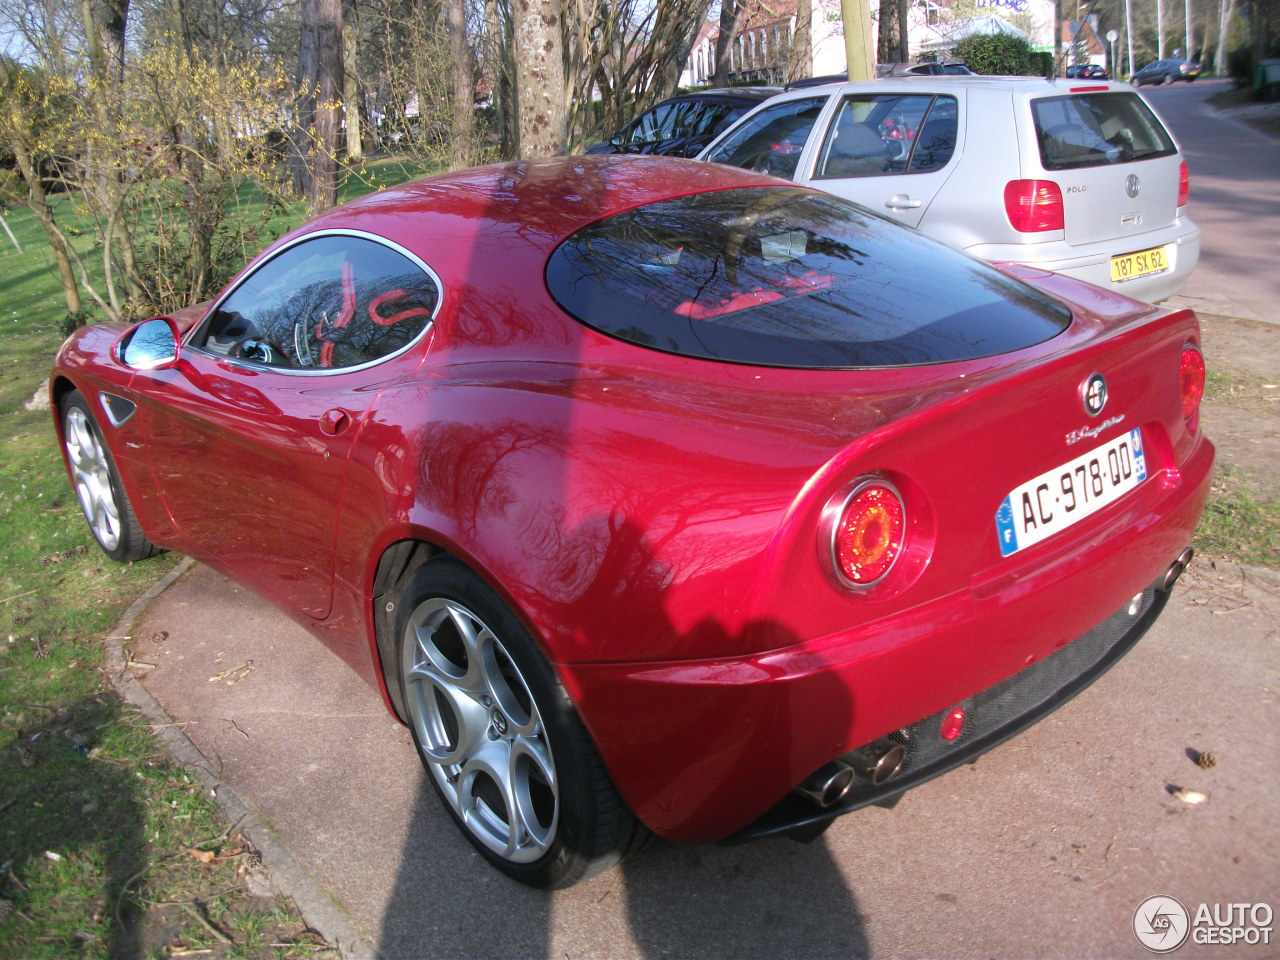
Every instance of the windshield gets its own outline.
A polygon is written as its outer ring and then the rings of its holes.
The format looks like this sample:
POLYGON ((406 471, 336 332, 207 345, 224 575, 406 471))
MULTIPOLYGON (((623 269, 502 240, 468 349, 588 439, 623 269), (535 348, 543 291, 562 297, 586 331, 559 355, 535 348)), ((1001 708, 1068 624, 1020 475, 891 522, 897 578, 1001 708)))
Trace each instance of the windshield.
POLYGON ((570 315, 605 334, 650 348, 693 357, 760 365, 824 369, 895 366, 963 360, 1013 351, 1046 340, 1067 328, 1071 315, 1063 305, 982 263, 839 198, 791 187, 753 187, 696 194, 651 204, 598 221, 565 240, 547 262, 547 284, 552 295, 570 315))

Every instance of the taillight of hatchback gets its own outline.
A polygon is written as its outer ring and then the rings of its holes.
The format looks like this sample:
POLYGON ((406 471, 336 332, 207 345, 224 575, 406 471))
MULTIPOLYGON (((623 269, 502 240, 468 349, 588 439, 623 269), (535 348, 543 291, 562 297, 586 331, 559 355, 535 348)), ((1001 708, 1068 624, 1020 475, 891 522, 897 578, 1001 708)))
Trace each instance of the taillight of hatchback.
POLYGON ((1188 200, 1189 192, 1189 170, 1185 161, 1180 163, 1179 174, 1179 182, 1177 204, 1179 208, 1185 206, 1188 200))
POLYGON ((1056 182, 1047 180, 1023 179, 1007 182, 1004 192, 1004 200, 1007 217, 1014 229, 1023 232, 1037 232, 1061 230, 1065 229, 1065 217, 1061 190, 1056 182))

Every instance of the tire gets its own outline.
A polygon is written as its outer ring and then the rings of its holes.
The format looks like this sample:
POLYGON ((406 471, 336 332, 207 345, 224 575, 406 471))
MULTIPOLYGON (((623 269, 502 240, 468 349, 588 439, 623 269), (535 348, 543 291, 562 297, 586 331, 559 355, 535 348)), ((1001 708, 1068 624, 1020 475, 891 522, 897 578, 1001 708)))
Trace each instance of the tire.
POLYGON ((1174 79, 1171 74, 1166 73, 1162 78, 1161 83, 1163 85, 1171 85, 1174 79))
POLYGON ((397 661, 407 720, 420 757, 443 804, 466 837, 489 862, 519 882, 542 889, 562 889, 613 865, 643 844, 649 835, 620 798, 587 732, 554 673, 521 621, 483 580, 451 557, 429 560, 413 575, 398 601, 397 661))
POLYGON ((161 551, 144 534, 126 494, 119 473, 89 404, 79 391, 71 391, 62 401, 60 411, 62 420, 64 451, 71 474, 73 486, 83 514, 93 536, 105 554, 117 562, 130 562, 146 558, 161 551))

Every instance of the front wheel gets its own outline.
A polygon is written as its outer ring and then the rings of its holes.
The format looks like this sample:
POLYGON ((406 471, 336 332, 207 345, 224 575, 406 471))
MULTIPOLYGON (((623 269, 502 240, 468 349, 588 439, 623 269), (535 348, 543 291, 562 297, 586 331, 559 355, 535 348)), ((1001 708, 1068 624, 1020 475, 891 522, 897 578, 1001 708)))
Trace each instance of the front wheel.
POLYGON ((132 562, 160 552, 143 532, 122 485, 120 476, 87 401, 79 391, 72 391, 62 401, 61 408, 64 448, 74 487, 82 512, 96 541, 107 556, 121 562, 132 562))
POLYGON ((544 889, 564 888, 616 863, 648 836, 620 798, 592 742, 556 676, 519 619, 481 578, 450 557, 425 563, 411 579, 398 604, 399 677, 408 721, 421 759, 444 805, 469 841, 497 868, 520 882, 544 889))

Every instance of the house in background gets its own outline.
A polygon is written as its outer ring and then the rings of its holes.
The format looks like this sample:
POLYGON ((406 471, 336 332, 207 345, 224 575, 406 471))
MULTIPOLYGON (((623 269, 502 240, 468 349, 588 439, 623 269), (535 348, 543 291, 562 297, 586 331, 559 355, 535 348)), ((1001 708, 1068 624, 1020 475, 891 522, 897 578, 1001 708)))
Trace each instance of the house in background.
MULTIPOLYGON (((1053 0, 977 0, 976 6, 991 10, 979 17, 957 18, 950 11, 950 0, 914 0, 909 11, 908 40, 911 60, 947 58, 956 42, 969 35, 1006 33, 1027 39, 1033 49, 1053 51, 1053 0)), ((749 0, 750 4, 730 51, 729 83, 785 84, 794 48, 797 10, 796 0, 749 0)), ((840 0, 810 0, 811 63, 800 67, 797 76, 823 76, 847 72, 840 0)), ((714 72, 718 23, 709 20, 700 30, 681 78, 682 86, 709 85, 714 72)), ((872 0, 873 30, 879 21, 879 0, 872 0)))

